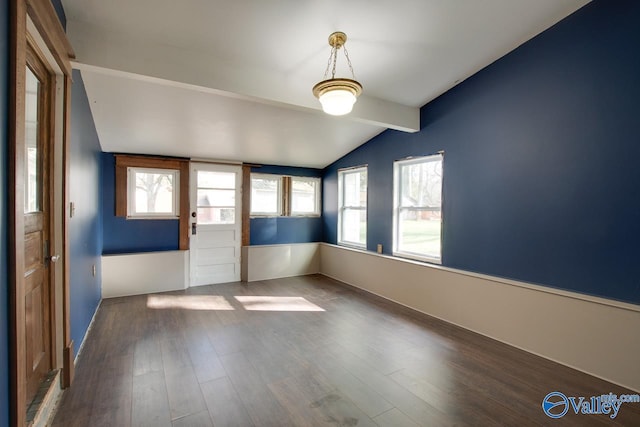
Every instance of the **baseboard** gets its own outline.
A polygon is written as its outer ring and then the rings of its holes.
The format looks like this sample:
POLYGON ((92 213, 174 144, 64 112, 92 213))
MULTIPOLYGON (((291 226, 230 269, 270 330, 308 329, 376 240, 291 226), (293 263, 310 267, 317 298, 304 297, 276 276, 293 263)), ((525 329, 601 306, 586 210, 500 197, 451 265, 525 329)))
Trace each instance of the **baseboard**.
POLYGON ((82 341, 79 346, 78 349, 77 353, 75 354, 74 361, 73 365, 75 366, 84 348, 85 343, 86 339, 93 327, 96 316, 100 307, 102 303, 102 299, 98 304, 92 316, 91 320, 83 337, 82 341))

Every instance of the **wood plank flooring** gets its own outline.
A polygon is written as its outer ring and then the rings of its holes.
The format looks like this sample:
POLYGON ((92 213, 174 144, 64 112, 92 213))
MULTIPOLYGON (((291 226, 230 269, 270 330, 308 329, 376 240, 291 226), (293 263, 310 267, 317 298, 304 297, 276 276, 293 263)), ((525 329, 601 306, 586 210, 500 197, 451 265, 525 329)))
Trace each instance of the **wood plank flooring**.
POLYGON ((185 291, 103 300, 78 361, 74 385, 64 393, 53 426, 247 427, 252 426, 421 426, 568 425, 573 426, 640 425, 640 403, 624 403, 614 420, 605 415, 576 415, 571 411, 561 419, 553 420, 542 413, 542 399, 550 391, 560 391, 569 396, 598 396, 602 394, 636 394, 631 391, 432 318, 412 312, 322 276, 317 275, 243 284, 237 283, 193 288, 185 291))

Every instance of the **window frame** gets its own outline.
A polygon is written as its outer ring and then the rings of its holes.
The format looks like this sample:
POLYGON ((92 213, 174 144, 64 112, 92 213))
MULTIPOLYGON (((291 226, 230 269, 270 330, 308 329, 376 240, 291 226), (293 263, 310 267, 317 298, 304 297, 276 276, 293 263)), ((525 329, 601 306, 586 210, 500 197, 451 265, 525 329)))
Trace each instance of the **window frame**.
MULTIPOLYGON (((179 216, 171 219, 179 221, 179 239, 178 246, 179 250, 189 250, 190 222, 190 212, 189 191, 190 173, 189 160, 184 158, 160 157, 125 154, 114 154, 115 160, 115 216, 120 217, 127 218, 127 214, 128 204, 127 200, 128 190, 128 179, 127 168, 132 167, 141 168, 164 169, 178 170, 180 172, 179 193, 179 216)), ((127 219, 133 221, 139 220, 138 218, 127 219)))
POLYGON ((278 174, 256 173, 252 172, 250 178, 250 217, 279 217, 283 215, 283 176, 278 174), (277 212, 266 212, 254 211, 252 210, 253 206, 253 178, 277 180, 277 193, 276 198, 277 212))
POLYGON ((412 157, 405 159, 395 161, 393 167, 393 188, 394 192, 393 197, 393 256, 441 265, 442 261, 444 218, 443 213, 444 187, 444 152, 439 152, 435 154, 417 157, 412 157), (402 205, 402 189, 401 171, 403 167, 417 164, 441 161, 442 175, 440 190, 441 194, 441 204, 439 210, 425 206, 415 207, 402 205), (422 211, 440 212, 440 241, 439 256, 435 257, 421 253, 403 250, 399 249, 400 229, 400 219, 403 211, 407 211, 424 212, 422 211))
POLYGON ((338 245, 356 248, 366 250, 368 240, 368 194, 368 164, 359 166, 338 170, 338 225, 337 241, 338 245), (344 203, 345 198, 344 195, 345 188, 344 183, 345 177, 350 174, 361 173, 364 172, 366 175, 366 189, 365 206, 345 206, 344 203), (343 224, 344 212, 348 210, 361 211, 365 211, 365 232, 364 243, 351 241, 343 239, 343 224))
POLYGON ((180 216, 180 171, 173 169, 167 169, 143 167, 127 167, 127 219, 178 219, 180 216), (143 212, 137 212, 135 209, 135 200, 136 186, 135 173, 164 174, 172 176, 172 212, 168 213, 164 212, 157 213, 143 212))
POLYGON ((317 177, 294 176, 290 176, 291 183, 290 188, 290 193, 288 199, 290 206, 288 210, 289 216, 294 217, 317 217, 321 216, 321 185, 322 183, 321 178, 317 177), (315 183, 314 206, 314 212, 297 212, 293 210, 293 181, 311 182, 315 183))
POLYGON ((321 203, 322 181, 321 177, 299 176, 252 172, 250 173, 249 200, 249 212, 250 218, 288 217, 289 218, 317 217, 321 217, 321 203), (278 213, 253 211, 251 209, 253 190, 253 178, 274 179, 278 179, 278 184, 277 203, 278 209, 278 213), (293 186, 293 180, 313 182, 317 183, 315 195, 315 212, 311 213, 303 212, 292 212, 293 186))

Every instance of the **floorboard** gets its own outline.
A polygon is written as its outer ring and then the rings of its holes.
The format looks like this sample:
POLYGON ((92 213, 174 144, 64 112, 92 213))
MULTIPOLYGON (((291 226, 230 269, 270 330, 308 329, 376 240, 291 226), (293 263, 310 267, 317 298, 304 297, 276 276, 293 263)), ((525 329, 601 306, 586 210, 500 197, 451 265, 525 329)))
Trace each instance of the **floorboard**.
POLYGON ((256 282, 204 286, 183 291, 103 300, 77 363, 75 384, 63 394, 53 426, 169 426, 173 427, 270 426, 430 426, 565 425, 569 426, 640 425, 640 403, 624 403, 615 420, 605 415, 576 415, 571 411, 558 421, 545 416, 540 405, 546 393, 560 390, 568 396, 597 396, 603 394, 636 394, 631 391, 466 330, 368 295, 321 275, 256 282))

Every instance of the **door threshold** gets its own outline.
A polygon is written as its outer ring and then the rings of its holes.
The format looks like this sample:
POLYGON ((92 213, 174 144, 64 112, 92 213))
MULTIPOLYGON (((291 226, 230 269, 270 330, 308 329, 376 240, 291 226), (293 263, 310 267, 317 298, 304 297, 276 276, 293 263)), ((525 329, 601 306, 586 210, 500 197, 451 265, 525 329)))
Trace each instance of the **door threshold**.
POLYGON ((49 372, 41 384, 34 398, 28 406, 26 417, 26 425, 35 427, 47 425, 50 417, 54 414, 54 410, 61 392, 60 385, 60 370, 56 369, 49 372))

